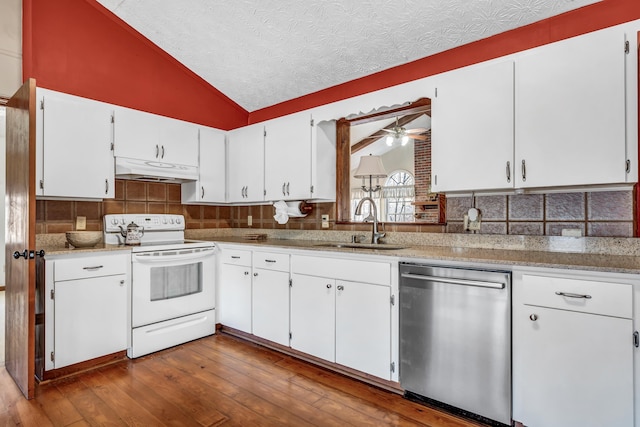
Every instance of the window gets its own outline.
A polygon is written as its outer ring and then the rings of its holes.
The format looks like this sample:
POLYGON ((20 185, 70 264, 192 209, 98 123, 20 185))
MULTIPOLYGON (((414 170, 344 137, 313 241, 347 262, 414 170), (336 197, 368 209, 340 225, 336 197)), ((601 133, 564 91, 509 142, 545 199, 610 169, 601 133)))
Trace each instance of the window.
MULTIPOLYGON (((371 194, 371 197, 375 200, 378 213, 378 220, 388 222, 415 222, 414 211, 415 191, 413 174, 405 170, 397 170, 390 174, 384 184, 381 190, 371 194)), ((369 203, 365 203, 362 208, 362 215, 356 217, 354 212, 357 205, 361 198, 369 196, 369 193, 365 192, 360 188, 353 188, 351 194, 351 203, 352 221, 361 222, 368 218, 372 211, 369 203)))

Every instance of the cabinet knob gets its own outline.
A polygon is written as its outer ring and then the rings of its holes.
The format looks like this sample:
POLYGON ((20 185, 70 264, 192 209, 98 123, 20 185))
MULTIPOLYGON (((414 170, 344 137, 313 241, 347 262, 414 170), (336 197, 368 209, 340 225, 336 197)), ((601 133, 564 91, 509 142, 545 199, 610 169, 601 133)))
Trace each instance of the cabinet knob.
POLYGON ((249 273, 250 272, 246 271, 245 270, 244 275, 249 275, 249 273))
POLYGON ((120 286, 124 286, 125 282, 125 280, 120 280, 120 286))
POLYGON ((344 286, 340 285, 337 287, 337 290, 341 291, 344 290, 344 286))
POLYGON ((331 284, 327 284, 326 287, 327 289, 331 289, 332 285, 331 284))
POLYGON ((257 272, 253 274, 254 277, 258 276, 258 273, 257 272))
POLYGON ((531 314, 529 317, 531 321, 536 321, 538 318, 537 314, 531 314))

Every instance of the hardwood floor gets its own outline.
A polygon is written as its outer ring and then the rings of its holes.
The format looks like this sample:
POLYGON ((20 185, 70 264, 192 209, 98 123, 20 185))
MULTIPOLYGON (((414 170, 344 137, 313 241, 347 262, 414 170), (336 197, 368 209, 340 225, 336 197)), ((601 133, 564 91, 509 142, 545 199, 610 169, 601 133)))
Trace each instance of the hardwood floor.
POLYGON ((328 371, 260 346, 223 334, 209 337, 134 360, 129 360, 36 386, 36 398, 29 401, 24 399, 4 368, 0 370, 0 426, 85 426, 90 425, 165 426, 358 426, 379 425, 467 427, 480 425, 411 402, 399 396, 328 371))

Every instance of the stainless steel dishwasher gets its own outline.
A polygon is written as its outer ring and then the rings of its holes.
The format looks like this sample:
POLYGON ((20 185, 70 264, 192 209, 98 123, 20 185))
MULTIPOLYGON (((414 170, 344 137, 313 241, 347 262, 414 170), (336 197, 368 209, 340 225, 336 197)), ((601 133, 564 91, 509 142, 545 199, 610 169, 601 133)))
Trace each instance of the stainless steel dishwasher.
POLYGON ((511 425, 511 273, 504 271, 491 271, 408 263, 400 263, 400 382, 408 398, 438 405, 474 418, 511 425))

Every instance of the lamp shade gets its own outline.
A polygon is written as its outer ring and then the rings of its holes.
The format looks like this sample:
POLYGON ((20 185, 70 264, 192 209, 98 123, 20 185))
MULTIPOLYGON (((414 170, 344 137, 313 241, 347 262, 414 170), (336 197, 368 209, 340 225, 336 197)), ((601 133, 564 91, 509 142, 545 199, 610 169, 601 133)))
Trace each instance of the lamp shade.
POLYGON ((387 173, 384 167, 380 156, 368 155, 370 156, 363 156, 360 158, 360 162, 353 177, 360 178, 368 177, 379 178, 383 178, 387 177, 387 173))

